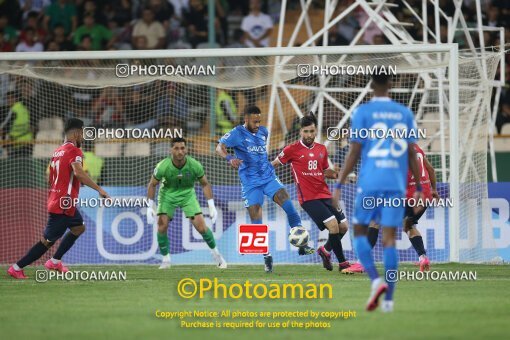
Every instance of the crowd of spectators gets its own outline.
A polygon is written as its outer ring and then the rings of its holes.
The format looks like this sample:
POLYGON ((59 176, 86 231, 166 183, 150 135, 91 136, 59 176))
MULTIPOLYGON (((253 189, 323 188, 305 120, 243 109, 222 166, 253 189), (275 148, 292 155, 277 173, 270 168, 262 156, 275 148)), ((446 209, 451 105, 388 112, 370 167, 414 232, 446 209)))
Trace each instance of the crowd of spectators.
MULTIPOLYGON (((279 19, 281 0, 215 0, 215 18, 208 18, 208 0, 107 0, 101 1, 79 0, 0 0, 0 52, 125 50, 130 49, 136 50, 208 47, 208 24, 212 19, 216 34, 214 38, 215 46, 252 48, 272 46, 273 28, 279 19)), ((158 82, 153 84, 136 86, 128 89, 109 88, 81 93, 77 90, 67 90, 71 103, 62 114, 63 118, 71 116, 82 117, 92 124, 104 126, 126 125, 141 127, 153 127, 163 123, 174 124, 186 124, 192 102, 188 101, 189 96, 179 84, 158 82), (159 90, 160 97, 152 96, 155 86, 159 90)), ((27 112, 33 129, 35 117, 48 117, 43 105, 33 106, 27 98, 29 92, 20 85, 13 89, 12 83, 30 83, 30 80, 18 81, 11 76, 9 89, 5 85, 7 81, 0 76, 0 108, 0 123, 4 136, 12 132, 8 127, 18 112, 27 112)), ((347 45, 352 41, 368 18, 365 12, 360 8, 330 29, 328 45, 347 45)), ((510 0, 482 0, 484 12, 483 24, 489 26, 506 28, 506 41, 510 43, 510 0)), ((507 83, 500 101, 500 110, 496 124, 499 132, 504 123, 510 122, 510 60, 507 53, 507 83)), ((375 24, 371 24, 360 40, 359 44, 390 44, 375 24)), ((463 10, 467 24, 474 27, 476 23, 475 0, 464 0, 463 10)), ((393 13, 400 22, 413 22, 410 12, 402 5, 393 13)), ((439 6, 446 15, 453 16, 456 9, 451 0, 439 0, 439 6)), ((499 32, 485 34, 485 46, 499 46, 499 32)), ((421 25, 406 28, 416 40, 423 40, 421 25)), ((223 93, 224 106, 228 108, 236 103, 236 94, 223 93)), ((335 10, 338 14, 352 4, 355 0, 340 0, 335 10)), ((291 13, 299 13, 299 0, 288 0, 288 8, 297 10, 291 13)), ((441 22, 441 41, 446 43, 447 35, 446 22, 441 22)), ((411 5, 421 10, 421 0, 407 0, 411 5)), ((324 8, 323 1, 314 1, 312 7, 324 8)), ((466 40, 459 35, 458 40, 462 48, 467 46, 466 40)), ((433 15, 429 15, 429 27, 433 28, 435 24, 433 15)), ((30 90, 35 93, 43 87, 56 85, 46 84, 30 90)), ((38 100, 51 103, 51 94, 38 100)), ((435 38, 430 34, 428 40, 435 43, 435 38)), ((428 12, 433 14, 434 8, 430 4, 428 12)), ((316 42, 322 44, 322 38, 316 42)))

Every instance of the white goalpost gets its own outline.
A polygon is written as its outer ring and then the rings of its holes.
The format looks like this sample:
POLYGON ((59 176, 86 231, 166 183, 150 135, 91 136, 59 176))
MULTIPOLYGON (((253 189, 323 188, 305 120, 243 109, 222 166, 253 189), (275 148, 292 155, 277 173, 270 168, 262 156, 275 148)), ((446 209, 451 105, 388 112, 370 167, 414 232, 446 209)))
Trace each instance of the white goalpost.
MULTIPOLYGON (((362 74, 299 75, 298 65, 395 66, 397 71, 391 96, 415 112, 419 127, 427 130, 427 137, 419 143, 438 172, 438 191, 443 198, 451 198, 452 208, 431 208, 418 224, 431 260, 438 262, 486 262, 497 256, 487 194, 487 140, 492 84, 500 57, 499 53, 459 51, 457 44, 416 44, 409 45, 302 47, 285 47, 250 49, 5 53, 0 54, 0 76, 8 85, 8 94, 28 109, 34 130, 33 139, 23 144, 7 139, 2 141, 0 195, 0 236, 7 241, 0 252, 0 263, 10 263, 40 236, 46 219, 46 167, 51 154, 62 140, 62 121, 70 117, 82 118, 88 126, 98 129, 168 129, 180 132, 188 141, 189 154, 201 162, 212 184, 219 215, 212 229, 221 252, 229 263, 262 263, 260 257, 239 255, 236 248, 237 225, 249 222, 241 197, 238 175, 213 152, 218 139, 231 127, 240 122, 245 105, 259 105, 271 136, 267 139, 267 149, 271 161, 286 145, 298 139, 296 127, 297 118, 311 111, 317 112, 319 119, 319 142, 326 144, 332 163, 342 166, 348 141, 328 138, 328 128, 348 128, 351 114, 355 107, 371 99, 370 77, 362 74), (125 77, 115 73, 119 65, 136 65, 138 70, 157 64, 158 71, 171 64, 173 74, 131 74, 125 77), (181 66, 197 71, 201 66, 214 74, 185 74, 174 71, 181 66), (231 109, 229 120, 219 104, 223 100, 231 109), (29 205, 30 209, 22 216, 17 213, 29 205)), ((88 230, 66 256, 69 263, 158 263, 160 258, 155 237, 156 226, 146 224, 144 208, 131 209, 87 207, 81 210, 88 230)), ((121 138, 96 138, 85 143, 85 167, 89 158, 89 171, 114 197, 145 197, 147 183, 157 162, 169 154, 169 138, 139 139, 125 136, 121 138)), ((207 246, 179 209, 169 227, 170 251, 174 264, 198 264, 211 262, 207 246)), ((276 263, 319 263, 319 256, 300 256, 287 242, 288 227, 284 213, 266 198, 262 221, 270 226, 270 248, 276 263)), ((289 192, 303 219, 304 227, 310 231, 313 247, 325 238, 297 204, 296 190, 289 169, 281 168, 277 173, 289 192)), ((414 261, 416 257, 405 235, 400 235, 397 245, 401 261, 414 261)), ((352 215, 355 182, 347 185, 342 204, 349 220, 352 215)), ((356 259, 348 235, 342 241, 348 260, 356 259)), ((207 206, 198 185, 196 194, 207 217, 207 206)), ((82 187, 81 197, 95 197, 93 191, 82 187)), ((375 247, 376 261, 382 258, 381 247, 375 247)))

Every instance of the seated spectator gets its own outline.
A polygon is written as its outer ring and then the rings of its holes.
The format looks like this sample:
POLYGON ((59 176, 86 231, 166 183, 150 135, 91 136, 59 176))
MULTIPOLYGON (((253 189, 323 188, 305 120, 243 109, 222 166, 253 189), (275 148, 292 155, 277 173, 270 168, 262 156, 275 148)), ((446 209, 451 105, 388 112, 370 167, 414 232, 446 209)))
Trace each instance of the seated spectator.
POLYGON ((33 29, 35 33, 35 37, 36 41, 38 41, 42 43, 44 43, 46 39, 47 33, 42 27, 40 27, 38 19, 39 18, 39 14, 35 12, 30 12, 32 13, 29 13, 27 18, 24 30, 20 33, 19 39, 23 41, 24 39, 25 41, 25 33, 26 29, 31 28, 33 29))
POLYGON ((270 38, 273 28, 273 22, 270 16, 261 12, 261 7, 260 0, 250 0, 250 11, 248 15, 244 17, 241 24, 241 28, 247 36, 246 44, 250 47, 268 47, 270 42, 270 38))
POLYGON ((144 50, 148 49, 147 39, 146 36, 142 36, 144 35, 136 37, 133 45, 133 49, 138 50, 144 50))
POLYGON ((162 24, 166 32, 168 31, 170 24, 170 20, 174 14, 174 9, 171 3, 170 3, 165 0, 149 0, 149 7, 155 15, 155 20, 162 24))
POLYGON ((233 42, 230 44, 226 46, 229 48, 243 48, 247 47, 246 41, 247 37, 244 33, 244 31, 240 29, 235 29, 237 30, 234 30, 232 38, 233 38, 233 42))
POLYGON ((76 8, 74 4, 67 0, 58 0, 46 7, 45 12, 44 24, 47 31, 52 30, 59 24, 63 26, 66 35, 70 34, 76 30, 77 26, 76 8))
POLYGON ((113 41, 112 39, 113 37, 112 32, 104 26, 100 24, 95 23, 94 13, 86 13, 84 17, 84 25, 80 26, 74 33, 74 41, 75 45, 78 45, 84 35, 89 35, 92 40, 92 50, 102 50, 104 45, 108 48, 112 45, 113 41))
POLYGON ((124 107, 121 99, 118 93, 118 89, 111 87, 105 87, 101 92, 99 96, 94 101, 92 107, 92 111, 96 118, 96 125, 106 127, 119 126, 124 123, 124 118, 122 115, 124 107))
POLYGON ((65 33, 65 28, 61 25, 59 24, 54 27, 51 37, 52 40, 59 44, 59 47, 60 51, 71 51, 75 50, 75 46, 74 45, 68 38, 65 33))
POLYGON ((132 38, 132 45, 134 46, 138 36, 145 36, 147 40, 147 49, 160 49, 165 46, 166 38, 166 34, 164 28, 162 24, 154 20, 154 15, 153 11, 149 8, 145 8, 142 15, 142 19, 138 20, 133 29, 132 38))
POLYGON ((502 95, 500 109, 496 119, 496 123, 497 133, 501 135, 501 131, 504 124, 510 123, 510 93, 508 90, 505 95, 502 95))
POLYGON ((36 13, 37 15, 37 19, 40 19, 42 16, 46 7, 50 5, 52 1, 50 0, 19 0, 19 4, 21 9, 23 13, 22 17, 24 21, 28 18, 31 13, 36 13))
POLYGON ((78 26, 84 23, 85 16, 92 13, 94 17, 95 23, 105 26, 107 25, 108 21, 107 17, 101 12, 103 11, 97 9, 96 1, 88 0, 81 4, 83 5, 78 7, 77 11, 78 13, 77 17, 78 21, 78 26))
POLYGON ((90 35, 83 35, 79 44, 76 48, 77 51, 91 51, 92 49, 92 39, 90 35))
POLYGON ((189 11, 189 0, 168 0, 169 3, 173 6, 174 10, 174 17, 178 20, 183 20, 184 18, 184 14, 189 11))
POLYGON ((13 50, 13 46, 7 41, 6 41, 3 29, 0 29, 0 52, 12 52, 13 50))
POLYGON ((80 119, 84 122, 84 126, 93 126, 95 121, 94 120, 93 115, 91 111, 90 100, 85 97, 81 97, 78 95, 71 100, 71 104, 68 110, 65 114, 66 119, 72 118, 76 118, 80 119))
POLYGON ((13 27, 9 25, 9 19, 7 15, 5 14, 0 14, 0 29, 3 33, 4 37, 4 42, 8 43, 12 46, 15 46, 17 42, 18 37, 18 33, 16 29, 13 27))
POLYGON ((60 51, 60 46, 55 40, 51 40, 46 44, 45 51, 60 51))
POLYGON ((133 18, 132 13, 132 4, 131 0, 113 0, 105 6, 105 11, 110 19, 117 22, 118 27, 122 27, 130 23, 133 18))
MULTIPOLYGON (((188 39, 194 49, 198 44, 208 42, 208 11, 204 4, 201 0, 190 0, 190 7, 189 11, 184 14, 184 25, 186 28, 188 36, 188 39)), ((219 31, 219 22, 215 20, 216 33, 219 31)))
POLYGON ((162 97, 157 102, 157 119, 163 126, 178 127, 185 127, 189 108, 188 103, 181 93, 180 89, 182 89, 178 83, 172 82, 166 82, 161 85, 166 88, 166 90, 162 97))
POLYGON ((16 47, 16 52, 39 52, 44 51, 44 47, 42 43, 38 41, 36 41, 36 34, 34 29, 30 28, 29 28, 25 30, 25 39, 19 43, 16 47))

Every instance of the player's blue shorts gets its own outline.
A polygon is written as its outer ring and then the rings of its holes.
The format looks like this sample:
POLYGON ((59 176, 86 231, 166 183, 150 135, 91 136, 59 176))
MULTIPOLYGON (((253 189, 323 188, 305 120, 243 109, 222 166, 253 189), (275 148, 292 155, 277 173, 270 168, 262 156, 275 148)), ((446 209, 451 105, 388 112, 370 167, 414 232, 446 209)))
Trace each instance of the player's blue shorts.
POLYGON ((405 209, 403 205, 392 206, 384 205, 375 206, 376 198, 383 198, 387 201, 403 198, 405 194, 401 192, 362 192, 358 189, 355 201, 353 224, 365 225, 369 225, 371 221, 376 223, 383 227, 401 227, 402 225, 405 209))
POLYGON ((245 208, 254 205, 258 205, 262 206, 264 201, 264 195, 265 195, 272 199, 277 192, 284 187, 284 186, 276 176, 274 178, 267 182, 263 184, 246 186, 242 184, 242 198, 245 204, 245 208))
POLYGON ((69 216, 62 214, 58 214, 50 213, 47 224, 43 234, 45 239, 51 242, 55 242, 62 237, 68 228, 79 226, 84 224, 83 219, 77 208, 76 208, 74 216, 69 216))

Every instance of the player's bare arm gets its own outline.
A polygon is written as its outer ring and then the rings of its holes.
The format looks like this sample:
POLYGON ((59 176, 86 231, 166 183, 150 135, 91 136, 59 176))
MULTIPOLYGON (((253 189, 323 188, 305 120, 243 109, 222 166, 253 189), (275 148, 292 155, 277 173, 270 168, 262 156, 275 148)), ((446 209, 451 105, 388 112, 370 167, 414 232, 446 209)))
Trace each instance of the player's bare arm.
POLYGON ((339 173, 335 168, 329 168, 324 170, 324 174, 325 178, 332 179, 338 179, 339 173))
POLYGON ((199 182, 202 187, 204 194, 205 198, 209 200, 209 199, 213 199, 213 196, 212 187, 208 181, 206 176, 205 175, 199 179, 199 182))
POLYGON ((428 172, 432 190, 432 196, 434 199, 438 199, 439 197, 436 186, 437 181, 436 176, 435 170, 426 157, 424 157, 424 165, 425 167, 427 172, 428 172))
POLYGON ((147 196, 150 200, 154 200, 156 191, 156 188, 159 183, 159 181, 153 176, 152 175, 147 188, 147 196))
POLYGON ((222 143, 218 143, 218 144, 216 148, 216 153, 221 157, 227 160, 232 167, 236 169, 239 167, 242 162, 242 160, 236 158, 228 153, 226 146, 222 143))
MULTIPOLYGON (((408 158, 409 168, 414 178, 419 179, 421 178, 420 173, 420 168, 417 161, 417 156, 415 148, 414 143, 410 143, 408 147, 408 158)), ((417 179, 416 184, 416 191, 414 195, 414 199, 419 200, 423 200, 423 194, 421 191, 421 185, 417 179)), ((420 206, 416 205, 413 208, 414 212, 417 213, 422 209, 420 206)))
POLYGON ((89 175, 84 171, 82 166, 80 162, 73 162, 71 165, 73 169, 73 171, 76 177, 82 184, 87 186, 95 190, 99 193, 101 197, 106 198, 110 198, 110 197, 106 191, 105 191, 91 179, 89 175))
POLYGON ((204 195, 207 200, 207 201, 209 208, 209 214, 213 223, 217 222, 216 221, 217 215, 217 210, 214 203, 212 187, 208 181, 206 176, 205 175, 199 179, 199 182, 202 187, 204 195))
MULTIPOLYGON (((147 197, 149 200, 149 206, 147 212, 147 221, 150 225, 154 224, 157 215, 155 202, 154 201, 156 190, 156 188, 159 183, 159 181, 153 176, 152 175, 147 188, 147 197)), ((161 216, 162 223, 165 227, 168 223, 163 224, 163 222, 167 222, 163 220, 164 216, 161 216)))
MULTIPOLYGON (((339 176, 339 184, 344 184, 348 175, 351 173, 359 159, 361 154, 361 144, 356 142, 351 142, 349 152, 346 158, 344 167, 339 176)), ((336 187, 333 194, 333 203, 335 207, 339 207, 338 206, 340 199, 340 188, 336 187)))
POLYGON ((271 163, 272 165, 275 169, 281 165, 283 164, 277 159, 279 158, 275 158, 271 163))

